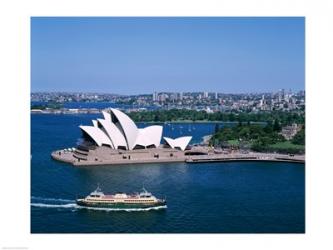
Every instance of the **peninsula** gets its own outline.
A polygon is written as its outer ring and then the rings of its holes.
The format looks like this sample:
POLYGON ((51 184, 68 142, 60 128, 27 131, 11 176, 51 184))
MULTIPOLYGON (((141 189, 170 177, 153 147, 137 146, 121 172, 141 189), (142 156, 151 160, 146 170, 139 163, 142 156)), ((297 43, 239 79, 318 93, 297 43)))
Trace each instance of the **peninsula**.
POLYGON ((176 138, 163 137, 164 144, 161 144, 163 131, 163 127, 158 125, 149 126, 144 128, 138 128, 132 119, 124 113, 119 110, 111 108, 102 112, 105 119, 97 119, 92 121, 93 126, 80 126, 82 133, 82 140, 78 147, 58 150, 51 153, 53 159, 77 166, 115 165, 124 164, 155 163, 182 162, 192 163, 203 162, 234 161, 283 161, 305 163, 305 155, 265 153, 243 152, 238 150, 228 151, 221 150, 207 145, 200 145, 194 146, 188 145, 193 137, 187 136, 176 138))

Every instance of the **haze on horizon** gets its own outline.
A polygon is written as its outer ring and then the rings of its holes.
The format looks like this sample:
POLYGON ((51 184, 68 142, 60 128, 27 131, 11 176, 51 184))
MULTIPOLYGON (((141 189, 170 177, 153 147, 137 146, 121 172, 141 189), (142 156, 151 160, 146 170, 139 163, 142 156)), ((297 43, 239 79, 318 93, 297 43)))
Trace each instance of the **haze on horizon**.
POLYGON ((301 17, 249 17, 243 18, 215 17, 96 17, 32 17, 31 22, 31 92, 47 91, 52 92, 84 92, 126 94, 148 94, 154 92, 197 92, 202 91, 228 93, 274 92, 280 89, 304 90, 305 74, 305 19, 301 17))

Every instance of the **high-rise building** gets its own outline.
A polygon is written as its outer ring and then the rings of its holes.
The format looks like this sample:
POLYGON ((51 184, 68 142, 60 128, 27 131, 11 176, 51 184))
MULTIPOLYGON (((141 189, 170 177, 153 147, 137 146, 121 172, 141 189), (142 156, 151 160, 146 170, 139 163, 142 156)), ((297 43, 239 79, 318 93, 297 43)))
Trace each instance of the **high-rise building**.
POLYGON ((283 101, 285 97, 285 93, 284 89, 280 89, 278 93, 278 101, 281 102, 283 101))
POLYGON ((157 92, 154 92, 153 95, 153 101, 158 101, 158 96, 157 92))
POLYGON ((285 100, 286 96, 286 94, 285 89, 282 89, 281 93, 282 91, 282 99, 285 100))
POLYGON ((167 94, 163 93, 162 94, 158 96, 158 100, 161 102, 167 101, 166 100, 169 96, 167 94))
POLYGON ((176 99, 177 101, 177 93, 171 93, 170 95, 170 99, 173 103, 176 99))
POLYGON ((262 110, 266 110, 267 108, 267 104, 266 106, 267 103, 265 99, 265 95, 262 95, 262 99, 260 100, 260 104, 259 105, 261 109, 262 110))
POLYGON ((265 95, 262 95, 262 99, 260 101, 260 107, 263 107, 265 101, 264 96, 265 95))
POLYGON ((208 98, 208 92, 205 91, 203 94, 204 99, 205 98, 208 98))

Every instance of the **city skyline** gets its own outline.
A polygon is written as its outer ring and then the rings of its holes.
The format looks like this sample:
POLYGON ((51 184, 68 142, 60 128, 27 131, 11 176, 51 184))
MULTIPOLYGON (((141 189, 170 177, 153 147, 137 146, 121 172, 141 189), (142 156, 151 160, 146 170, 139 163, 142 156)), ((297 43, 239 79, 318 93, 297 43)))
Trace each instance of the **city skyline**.
MULTIPOLYGON (((248 112, 269 111, 281 110, 286 111, 298 110, 303 112, 305 108, 305 91, 294 92, 282 90, 275 93, 239 94, 224 94, 216 92, 155 92, 151 94, 131 95, 100 94, 96 93, 49 93, 45 92, 39 93, 32 93, 31 96, 32 109, 38 112, 48 107, 59 107, 54 111, 59 113, 60 103, 80 103, 73 106, 80 107, 84 103, 106 103, 108 106, 111 102, 116 105, 126 105, 132 109, 144 110, 153 108, 162 109, 180 109, 203 110, 207 112, 228 111, 240 112, 244 111, 248 112)), ((74 108, 74 112, 89 112, 86 110, 77 110, 74 108)), ((69 113, 73 111, 63 109, 62 112, 69 113)), ((97 112, 98 108, 90 112, 97 112)))
POLYGON ((32 17, 31 22, 31 92, 80 92, 126 94, 131 95, 156 92, 190 92, 253 93, 275 92, 282 89, 304 90, 305 65, 304 54, 304 18, 300 17, 239 18, 229 17, 199 17, 193 18, 178 17, 158 18, 154 17, 134 18, 125 17, 103 18, 62 18, 32 17))
POLYGON ((242 91, 236 92, 221 92, 212 90, 212 91, 203 90, 183 91, 163 90, 155 91, 153 90, 149 92, 129 93, 131 94, 102 91, 99 92, 95 91, 61 91, 56 90, 52 91, 43 91, 45 90, 37 91, 31 91, 31 94, 44 93, 54 94, 58 93, 75 94, 93 94, 110 95, 129 96, 133 96, 150 95, 166 93, 167 94, 196 94, 194 93, 201 94, 207 93, 209 94, 213 94, 234 95, 241 95, 262 94, 274 94, 283 91, 290 93, 292 93, 305 92, 305 88, 301 89, 290 89, 292 88, 285 89, 281 88, 279 89, 268 91, 256 91, 240 92, 242 91))

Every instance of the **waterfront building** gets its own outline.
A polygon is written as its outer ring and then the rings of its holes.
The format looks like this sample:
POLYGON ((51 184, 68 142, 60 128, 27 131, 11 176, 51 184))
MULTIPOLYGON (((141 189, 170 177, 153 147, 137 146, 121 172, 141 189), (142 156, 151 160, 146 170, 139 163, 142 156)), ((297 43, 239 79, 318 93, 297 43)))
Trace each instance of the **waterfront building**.
MULTIPOLYGON (((150 148, 159 148, 162 136, 163 127, 159 125, 154 125, 143 128, 138 128, 132 119, 124 113, 119 110, 111 108, 109 112, 105 111, 102 112, 104 119, 92 120, 93 126, 79 126, 83 135, 83 144, 92 144, 96 146, 105 146, 114 149, 132 150, 150 148)), ((192 137, 182 138, 176 138, 174 142, 170 144, 173 148, 177 147, 184 150, 190 141, 192 137)))
POLYGON ((92 120, 92 125, 83 125, 79 126, 82 132, 82 138, 78 146, 71 151, 65 150, 58 150, 51 153, 52 157, 57 160, 70 163, 74 165, 88 165, 119 164, 151 162, 174 162, 185 161, 188 145, 192 138, 192 136, 181 137, 173 139, 164 136, 165 144, 161 144, 163 130, 163 126, 158 125, 154 125, 143 128, 138 128, 132 119, 124 113, 117 109, 112 108, 102 112, 104 118, 100 118, 92 120))
POLYGON ((287 140, 291 140, 302 128, 302 126, 294 123, 291 125, 283 127, 280 134, 287 140))
POLYGON ((183 136, 185 137, 181 137, 174 139, 166 137, 164 137, 164 139, 168 145, 172 148, 177 149, 182 149, 180 150, 184 151, 192 138, 191 136, 183 136))

